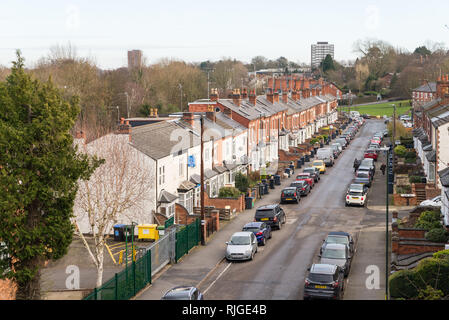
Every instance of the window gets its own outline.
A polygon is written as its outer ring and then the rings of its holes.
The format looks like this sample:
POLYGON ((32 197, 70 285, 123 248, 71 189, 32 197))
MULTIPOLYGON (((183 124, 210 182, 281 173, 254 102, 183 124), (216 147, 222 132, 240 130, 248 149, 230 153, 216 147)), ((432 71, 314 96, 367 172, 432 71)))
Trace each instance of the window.
POLYGON ((429 174, 428 172, 429 181, 433 182, 435 179, 435 165, 433 163, 429 163, 429 174))
POLYGON ((191 190, 185 193, 179 193, 179 197, 178 201, 180 205, 184 206, 190 215, 193 211, 193 190, 191 190))
POLYGON ((209 148, 205 148, 204 152, 204 156, 205 162, 209 162, 210 158, 210 152, 209 148))
POLYGON ((159 166, 159 183, 160 185, 165 183, 165 166, 161 166, 160 168, 159 166))

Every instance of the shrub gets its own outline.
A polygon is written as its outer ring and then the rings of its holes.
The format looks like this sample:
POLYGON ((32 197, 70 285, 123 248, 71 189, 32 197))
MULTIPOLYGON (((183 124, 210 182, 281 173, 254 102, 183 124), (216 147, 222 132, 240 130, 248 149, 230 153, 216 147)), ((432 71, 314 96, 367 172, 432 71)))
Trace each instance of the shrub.
POLYGON ((419 300, 441 300, 444 296, 444 295, 443 291, 435 289, 429 285, 424 289, 420 290, 419 294, 417 298, 419 300))
POLYGON ((423 229, 429 231, 433 229, 442 229, 443 227, 440 221, 441 221, 441 216, 440 212, 436 211, 423 211, 414 226, 416 228, 423 229))
MULTIPOLYGON (((222 187, 219 192, 219 197, 222 198, 239 198, 242 193, 239 189, 232 187, 222 187)), ((246 193, 246 190, 245 191, 246 193)))
POLYGON ((410 164, 416 163, 416 158, 406 158, 405 161, 405 163, 410 164))
POLYGON ((415 152, 411 151, 407 151, 405 154, 405 158, 408 159, 416 159, 416 157, 417 157, 415 152))
POLYGON ((248 188, 250 187, 250 181, 248 177, 240 172, 236 174, 235 179, 235 187, 241 192, 246 193, 248 188))
POLYGON ((418 176, 410 176, 409 178, 409 182, 412 183, 420 183, 422 182, 422 178, 424 177, 418 176))
POLYGON ((404 146, 400 145, 395 148, 394 149, 395 154, 399 157, 404 157, 407 151, 407 150, 404 146))
POLYGON ((446 243, 447 239, 447 233, 441 225, 440 223, 440 227, 432 229, 425 234, 425 238, 429 241, 437 243, 446 243))
POLYGON ((449 259, 449 250, 443 250, 438 252, 437 252, 433 254, 433 257, 437 259, 449 259))
POLYGON ((415 285, 422 289, 426 288, 429 285, 438 290, 442 290, 445 296, 449 294, 449 261, 445 259, 426 258, 420 261, 415 269, 415 285))
POLYGON ((414 298, 418 296, 418 288, 414 285, 415 279, 415 272, 412 270, 402 270, 395 273, 389 277, 389 281, 390 295, 393 299, 398 299, 402 298, 409 299, 414 298))

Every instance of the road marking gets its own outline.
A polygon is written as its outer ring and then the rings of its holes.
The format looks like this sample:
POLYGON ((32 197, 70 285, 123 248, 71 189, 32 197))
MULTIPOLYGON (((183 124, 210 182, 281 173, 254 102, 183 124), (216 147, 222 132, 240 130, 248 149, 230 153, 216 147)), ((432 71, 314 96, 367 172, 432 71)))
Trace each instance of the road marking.
POLYGON ((229 268, 232 264, 231 261, 228 265, 219 275, 210 285, 207 289, 203 291, 203 294, 206 294, 207 292, 219 279, 229 268))
POLYGON ((287 219, 286 224, 293 224, 299 219, 287 219))

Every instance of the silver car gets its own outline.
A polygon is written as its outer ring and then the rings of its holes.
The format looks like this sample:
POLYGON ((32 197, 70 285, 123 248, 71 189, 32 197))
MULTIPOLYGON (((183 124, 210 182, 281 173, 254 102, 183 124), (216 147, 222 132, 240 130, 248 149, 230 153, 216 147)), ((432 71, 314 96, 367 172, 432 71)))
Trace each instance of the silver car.
POLYGON ((349 249, 346 245, 342 244, 335 244, 331 243, 333 244, 328 244, 324 247, 323 252, 319 256, 321 259, 319 264, 331 264, 339 266, 344 272, 345 276, 349 275, 349 271, 352 257, 350 256, 349 249))
POLYGON ((256 237, 253 232, 238 232, 233 234, 229 242, 226 242, 227 246, 226 250, 226 254, 225 256, 228 261, 239 260, 252 260, 257 252, 257 248, 258 246, 256 237))

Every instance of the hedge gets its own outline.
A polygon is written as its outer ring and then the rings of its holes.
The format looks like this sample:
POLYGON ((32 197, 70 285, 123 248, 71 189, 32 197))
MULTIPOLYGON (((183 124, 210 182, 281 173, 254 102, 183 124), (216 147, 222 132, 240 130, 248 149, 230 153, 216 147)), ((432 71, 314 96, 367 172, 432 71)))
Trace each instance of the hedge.
POLYGON ((402 270, 396 272, 389 277, 389 289, 391 298, 396 299, 401 298, 405 299, 409 299, 417 297, 419 293, 417 289, 414 284, 416 276, 414 270, 402 270))
POLYGON ((447 241, 447 232, 441 227, 437 228, 436 228, 429 230, 431 231, 426 232, 425 237, 427 240, 436 243, 446 243, 447 241))

